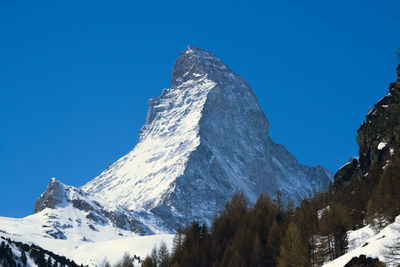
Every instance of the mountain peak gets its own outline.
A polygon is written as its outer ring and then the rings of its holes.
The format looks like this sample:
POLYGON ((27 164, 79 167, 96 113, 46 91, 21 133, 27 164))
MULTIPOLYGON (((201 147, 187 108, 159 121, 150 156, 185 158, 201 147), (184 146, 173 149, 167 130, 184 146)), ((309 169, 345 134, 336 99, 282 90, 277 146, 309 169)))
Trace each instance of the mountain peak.
POLYGON ((34 213, 37 213, 45 209, 45 208, 49 208, 53 209, 58 205, 63 203, 67 201, 66 200, 65 185, 59 181, 55 178, 51 178, 46 190, 39 198, 36 202, 34 208, 34 213))
POLYGON ((225 64, 213 54, 206 50, 193 46, 188 46, 185 51, 180 54, 175 63, 172 72, 172 76, 171 87, 176 88, 189 81, 196 81, 201 80, 207 77, 209 79, 215 82, 220 83, 227 79, 238 79, 238 76, 232 72, 226 64, 225 64))
POLYGON ((117 203, 127 210, 135 211, 147 221, 155 231, 173 231, 189 222, 196 220, 211 223, 212 218, 232 196, 236 190, 242 190, 253 203, 262 191, 272 194, 279 188, 289 197, 299 201, 314 191, 325 189, 330 181, 330 173, 322 169, 301 166, 293 156, 283 146, 275 144, 268 136, 269 123, 258 102, 256 97, 246 81, 230 70, 228 66, 211 53, 198 47, 189 46, 178 57, 173 68, 172 81, 172 88, 165 89, 159 97, 151 99, 146 124, 141 131, 139 141, 135 148, 82 188, 86 192, 111 203, 117 203))

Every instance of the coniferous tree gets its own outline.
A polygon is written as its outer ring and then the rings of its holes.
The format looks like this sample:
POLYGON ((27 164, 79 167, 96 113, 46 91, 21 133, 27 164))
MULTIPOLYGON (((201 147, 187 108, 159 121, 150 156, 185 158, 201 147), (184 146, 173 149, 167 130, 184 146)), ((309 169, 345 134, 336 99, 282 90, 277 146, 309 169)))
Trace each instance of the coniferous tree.
POLYGON ((242 267, 246 267, 247 266, 245 260, 238 251, 235 251, 229 261, 225 266, 225 264, 222 266, 242 267))
POLYGON ((267 194, 260 194, 252 210, 250 225, 257 233, 257 236, 262 246, 265 246, 266 244, 269 230, 271 227, 276 215, 276 210, 267 194))
POLYGON ((165 242, 162 242, 159 248, 158 253, 158 257, 159 267, 169 267, 171 266, 171 262, 169 253, 166 245, 165 242))
POLYGON ((155 246, 152 251, 150 257, 155 267, 157 267, 159 263, 158 252, 156 246, 155 246))
POLYGON ((385 168, 380 179, 375 193, 368 203, 367 214, 367 218, 368 222, 375 226, 378 230, 381 229, 391 222, 393 222, 395 217, 400 214, 400 155, 398 152, 392 159, 391 161, 385 168))
POLYGON ((22 250, 21 255, 21 260, 23 264, 23 266, 26 266, 27 262, 27 257, 24 250, 23 252, 22 250))
POLYGON ((123 257, 123 258, 120 263, 117 264, 116 267, 134 267, 132 258, 126 253, 123 257))
POLYGON ((290 222, 288 226, 285 237, 281 246, 280 251, 280 256, 278 259, 278 266, 283 267, 301 267, 306 266, 307 260, 307 256, 306 258, 307 251, 301 238, 300 232, 294 222, 290 222))
POLYGON ((262 267, 267 265, 265 252, 264 248, 261 243, 260 239, 257 234, 256 236, 253 243, 250 263, 252 263, 249 265, 256 267, 262 267))
POLYGON ((155 262, 153 262, 152 258, 149 256, 147 256, 143 261, 141 266, 144 267, 157 267, 157 263, 155 262))
POLYGON ((282 191, 281 191, 278 189, 275 194, 274 203, 277 209, 278 209, 278 213, 279 213, 283 212, 284 206, 283 196, 282 191))
POLYGON ((279 251, 281 244, 281 231, 278 224, 276 220, 274 220, 274 221, 269 232, 266 246, 266 250, 267 256, 266 254, 266 259, 268 266, 276 266, 278 262, 279 251))

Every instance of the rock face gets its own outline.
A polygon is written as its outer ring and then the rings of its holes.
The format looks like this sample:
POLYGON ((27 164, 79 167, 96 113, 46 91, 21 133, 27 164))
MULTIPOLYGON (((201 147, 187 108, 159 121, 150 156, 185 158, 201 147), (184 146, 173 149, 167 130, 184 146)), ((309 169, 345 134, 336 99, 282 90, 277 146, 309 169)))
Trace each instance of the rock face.
POLYGON ((58 181, 54 178, 52 178, 46 190, 39 198, 36 202, 34 206, 34 213, 38 213, 46 208, 54 209, 59 205, 65 204, 67 201, 64 185, 58 181))
POLYGON ((373 109, 367 114, 366 121, 361 126, 358 131, 357 140, 359 146, 360 162, 360 168, 365 169, 372 164, 380 164, 381 166, 400 148, 400 87, 400 64, 397 69, 398 77, 397 82, 389 84, 389 93, 375 104, 373 109))
POLYGON ((119 205, 126 209, 141 213, 148 222, 152 222, 152 228, 173 231, 179 226, 196 219, 209 223, 215 213, 222 208, 236 190, 242 190, 251 201, 255 201, 261 191, 273 195, 277 189, 281 189, 286 196, 297 201, 311 194, 315 190, 325 190, 331 180, 331 173, 323 167, 314 168, 302 165, 281 145, 276 144, 268 137, 269 123, 259 105, 255 95, 245 80, 233 72, 222 62, 210 52, 194 47, 188 47, 178 58, 173 68, 171 88, 163 90, 161 97, 149 99, 149 109, 145 124, 141 130, 139 141, 135 148, 82 188, 85 192, 119 205))
POLYGON ((340 203, 340 199, 348 199, 344 196, 359 195, 358 202, 348 203, 351 207, 354 207, 354 214, 350 214, 362 225, 362 222, 365 218, 365 213, 369 198, 378 183, 384 168, 388 163, 395 153, 399 153, 400 145, 400 64, 397 69, 398 78, 396 82, 390 84, 388 94, 376 103, 373 109, 369 111, 366 117, 366 121, 358 128, 357 140, 359 147, 359 158, 355 158, 344 166, 335 174, 333 187, 334 195, 340 203))
POLYGON ((373 167, 378 173, 382 173, 382 169, 394 154, 400 150, 400 145, 400 64, 397 69, 398 78, 396 82, 390 84, 388 94, 376 103, 373 109, 369 111, 366 117, 366 121, 361 125, 357 132, 357 142, 359 146, 359 159, 354 159, 339 170, 335 176, 335 183, 344 183, 356 179, 362 179, 373 167))

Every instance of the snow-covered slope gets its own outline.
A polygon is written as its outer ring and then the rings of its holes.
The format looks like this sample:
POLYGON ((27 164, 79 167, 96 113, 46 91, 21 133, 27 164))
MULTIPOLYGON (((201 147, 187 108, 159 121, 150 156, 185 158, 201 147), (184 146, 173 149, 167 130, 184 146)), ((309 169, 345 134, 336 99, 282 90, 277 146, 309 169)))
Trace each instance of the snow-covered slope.
MULTIPOLYGON (((113 265, 120 261, 125 253, 132 257, 135 255, 143 259, 150 254, 154 247, 159 247, 163 241, 166 245, 171 252, 174 235, 169 234, 159 235, 150 235, 144 236, 132 235, 129 237, 124 237, 112 238, 106 241, 90 242, 86 242, 81 240, 65 239, 56 239, 36 234, 31 228, 32 226, 41 227, 37 224, 29 224, 31 227, 17 229, 14 224, 23 226, 27 226, 28 223, 24 224, 20 224, 16 221, 8 218, 0 217, 0 224, 11 232, 0 230, 0 237, 6 238, 10 238, 12 241, 21 242, 27 244, 34 244, 42 248, 52 252, 58 255, 63 256, 74 261, 78 264, 82 264, 86 266, 103 266, 106 261, 113 265)), ((21 251, 12 245, 13 252, 19 259, 21 251)), ((29 256, 27 253, 28 259, 28 266, 37 266, 29 256)), ((105 232, 105 239, 110 237, 105 232)), ((0 242, 3 240, 0 238, 0 242)))
MULTIPOLYGON (((154 233, 148 227, 135 218, 139 215, 124 209, 113 203, 109 203, 98 197, 86 193, 80 189, 63 184, 52 177, 46 191, 40 197, 35 205, 35 214, 22 218, 14 218, 0 217, 0 235, 15 241, 30 244, 34 244, 40 247, 73 260, 77 263, 92 266, 100 266, 106 258, 112 265, 121 259, 126 252, 131 256, 136 255, 143 258, 150 253, 154 246, 159 246, 162 240, 171 248, 173 235, 141 235, 154 233)), ((20 252, 15 251, 15 255, 19 257, 20 252)), ((32 264, 28 266, 37 266, 32 264)))
POLYGON ((26 223, 25 227, 33 226, 41 221, 41 229, 36 232, 44 236, 51 236, 57 239, 66 239, 94 241, 100 241, 107 240, 121 236, 133 235, 131 233, 142 234, 149 234, 154 233, 137 218, 140 216, 121 207, 115 203, 110 203, 100 197, 94 196, 86 193, 80 189, 72 186, 68 186, 53 178, 52 178, 46 190, 35 203, 34 210, 35 214, 22 219, 20 223, 26 223))
POLYGON ((139 141, 135 148, 82 188, 87 193, 99 196, 132 211, 150 213, 156 227, 171 231, 194 219, 209 222, 215 214, 233 194, 237 190, 243 190, 248 198, 253 202, 262 191, 274 194, 277 189, 281 189, 287 197, 297 201, 317 190, 326 190, 332 174, 323 167, 312 168, 300 165, 297 161, 283 146, 275 144, 268 136, 269 123, 259 105, 255 95, 245 80, 233 72, 222 62, 210 52, 194 47, 188 47, 178 58, 173 68, 171 88, 163 90, 162 95, 149 101, 150 106, 146 122, 141 131, 139 141))
POLYGON ((369 225, 355 231, 348 231, 349 247, 349 252, 342 256, 324 265, 326 267, 341 267, 345 265, 354 257, 357 257, 361 255, 365 255, 372 258, 379 258, 379 260, 388 264, 388 266, 398 266, 400 263, 400 257, 395 261, 387 256, 392 248, 390 247, 400 246, 400 216, 398 216, 395 222, 389 225, 376 234, 374 231, 369 225))

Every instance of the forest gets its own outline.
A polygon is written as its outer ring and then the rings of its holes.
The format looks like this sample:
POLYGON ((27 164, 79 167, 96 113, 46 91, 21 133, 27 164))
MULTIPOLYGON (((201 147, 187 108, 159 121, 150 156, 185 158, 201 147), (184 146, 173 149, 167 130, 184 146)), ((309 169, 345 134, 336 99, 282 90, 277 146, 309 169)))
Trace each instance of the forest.
MULTIPOLYGON (((370 174, 368 179, 358 181, 357 186, 352 188, 353 193, 348 193, 340 185, 332 184, 329 190, 323 193, 315 192, 312 198, 304 199, 297 208, 292 200, 284 204, 282 193, 278 190, 273 198, 265 194, 261 194, 255 204, 251 206, 242 192, 237 192, 226 205, 222 212, 214 220, 209 229, 206 225, 195 221, 183 229, 179 229, 174 240, 173 250, 170 254, 164 244, 158 249, 154 248, 152 254, 146 257, 142 266, 149 267, 166 266, 283 266, 287 267, 320 266, 325 262, 330 261, 346 253, 348 249, 347 236, 347 231, 356 229, 367 224, 371 224, 378 230, 391 223, 400 212, 400 157, 398 152, 380 175, 370 174)), ((346 266, 385 266, 377 260, 362 256, 353 260, 346 266)))

